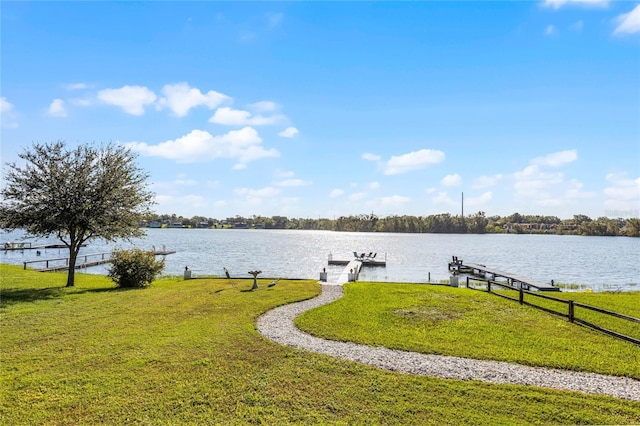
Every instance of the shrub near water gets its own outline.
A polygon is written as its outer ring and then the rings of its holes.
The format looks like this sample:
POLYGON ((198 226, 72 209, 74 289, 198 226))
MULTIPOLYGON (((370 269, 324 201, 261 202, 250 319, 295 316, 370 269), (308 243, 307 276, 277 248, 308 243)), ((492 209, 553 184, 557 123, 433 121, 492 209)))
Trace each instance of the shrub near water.
POLYGON ((107 275, 120 287, 127 288, 143 288, 149 285, 160 273, 165 268, 164 260, 157 261, 155 253, 144 251, 139 249, 123 250, 116 249, 112 253, 111 260, 111 267, 107 275))

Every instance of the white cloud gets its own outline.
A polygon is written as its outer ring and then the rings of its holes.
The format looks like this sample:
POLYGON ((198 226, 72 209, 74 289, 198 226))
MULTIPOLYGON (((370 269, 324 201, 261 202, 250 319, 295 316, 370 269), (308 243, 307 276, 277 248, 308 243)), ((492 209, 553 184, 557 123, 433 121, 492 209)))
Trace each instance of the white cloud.
POLYGON ((5 97, 0 97, 0 107, 1 127, 6 128, 17 128, 18 124, 16 115, 14 105, 9 102, 5 97))
POLYGON ((154 103, 157 97, 153 92, 146 87, 140 86, 128 86, 128 85, 118 89, 105 89, 98 92, 98 99, 104 103, 114 105, 120 107, 126 112, 133 115, 144 115, 144 107, 154 103))
POLYGON ((248 162, 268 157, 278 157, 279 153, 274 149, 266 150, 262 145, 262 140, 255 129, 248 127, 242 129, 231 131, 223 135, 213 136, 209 132, 201 130, 194 130, 186 135, 174 140, 170 140, 156 145, 149 145, 143 142, 133 142, 126 145, 132 149, 144 155, 157 156, 182 162, 192 162, 207 161, 222 158, 232 158, 238 161, 236 169, 244 168, 248 162))
POLYGON ((563 173, 548 173, 541 171, 538 165, 533 164, 528 166, 521 171, 514 174, 516 180, 514 187, 516 191, 516 195, 525 198, 534 198, 541 199, 549 197, 551 189, 563 182, 564 177, 563 173))
POLYGON ((336 198, 341 196, 344 195, 344 190, 340 189, 334 189, 329 193, 330 198, 336 198))
POLYGON ((280 192, 279 190, 272 187, 266 187, 260 189, 238 188, 233 191, 239 196, 244 198, 243 202, 247 204, 254 205, 258 205, 262 203, 264 199, 268 199, 276 197, 280 192))
POLYGON ((632 34, 640 32, 640 3, 630 12, 625 14, 619 15, 615 20, 618 24, 615 30, 614 29, 614 34, 619 35, 632 34))
POLYGON ((577 160, 577 150, 566 150, 546 155, 548 156, 534 158, 531 162, 531 164, 539 165, 543 166, 556 167, 577 160))
POLYGON ((609 201, 635 201, 636 205, 635 206, 636 208, 640 207, 640 178, 632 179, 628 178, 621 174, 608 174, 605 178, 609 185, 604 191, 609 201))
POLYGON ((373 154, 369 153, 365 153, 361 156, 364 160, 371 161, 380 161, 381 157, 378 155, 373 154))
POLYGON ((582 183, 575 179, 565 181, 564 173, 557 171, 549 172, 543 168, 554 168, 574 161, 578 158, 574 149, 551 154, 545 157, 539 157, 532 160, 530 164, 521 171, 517 172, 513 175, 514 179, 515 196, 521 200, 525 200, 533 205, 550 207, 565 206, 586 199, 594 197, 596 193, 584 191, 582 183))
POLYGON ((258 112, 272 112, 277 110, 278 109, 278 105, 274 102, 270 101, 262 101, 247 105, 252 110, 258 112))
POLYGON ((447 192, 439 192, 433 197, 432 198, 432 202, 436 204, 444 204, 452 206, 457 205, 457 203, 452 200, 448 195, 447 192))
POLYGON ((487 191, 476 197, 465 197, 464 202, 466 206, 473 207, 479 207, 485 205, 492 200, 492 195, 493 195, 491 191, 487 191))
POLYGON ((295 176, 295 173, 291 171, 285 171, 278 169, 276 169, 275 173, 274 173, 276 177, 283 178, 291 178, 295 176))
POLYGON ((93 103, 92 102, 90 99, 82 98, 73 98, 69 100, 70 103, 77 106, 81 106, 84 107, 89 106, 93 103))
POLYGON ((179 177, 172 181, 163 181, 153 182, 151 185, 154 191, 161 192, 173 192, 182 191, 184 187, 194 186, 199 185, 197 181, 193 179, 189 179, 185 177, 179 177))
POLYGON ((348 197, 350 201, 358 201, 362 200, 366 198, 367 194, 366 192, 359 192, 351 194, 349 197, 348 197))
POLYGON ((404 204, 405 204, 411 200, 409 197, 407 197, 396 195, 386 197, 382 197, 380 200, 380 207, 389 209, 400 208, 404 204))
POLYGON ((548 25, 545 30, 545 35, 550 36, 556 33, 556 30, 554 26, 552 25, 548 25))
POLYGON ((72 84, 68 84, 65 86, 66 90, 71 91, 82 90, 90 88, 88 87, 90 86, 84 83, 70 83, 72 84))
POLYGON ((430 164, 438 163, 444 161, 445 155, 442 151, 426 149, 417 151, 398 156, 392 156, 390 160, 385 164, 384 171, 384 175, 391 175, 400 174, 415 170, 421 169, 430 164))
POLYGON ((262 115, 253 115, 248 111, 240 110, 236 110, 229 107, 224 107, 216 110, 214 114, 209 120, 208 122, 225 125, 256 125, 254 126, 276 124, 284 119, 284 116, 277 114, 272 116, 266 117, 262 115))
POLYGON ((477 178, 473 181, 472 188, 477 189, 485 188, 493 186, 497 184, 503 178, 503 174, 497 174, 493 176, 481 176, 477 178))
POLYGON ((156 211, 169 212, 189 217, 193 215, 193 208, 202 208, 207 205, 204 197, 199 195, 191 194, 175 195, 157 194, 155 197, 156 206, 155 207, 156 211))
POLYGON ((12 111, 14 107, 11 103, 7 101, 6 97, 1 97, 0 100, 0 113, 4 113, 12 111))
POLYGON ((564 198, 573 200, 591 198, 597 195, 595 192, 591 192, 583 191, 583 186, 584 186, 581 182, 576 179, 572 179, 568 182, 568 186, 564 194, 564 198))
POLYGON ((461 176, 457 174, 452 174, 445 176, 441 181, 442 185, 447 186, 459 186, 462 180, 461 176))
POLYGON ((279 194, 281 192, 273 187, 266 187, 260 189, 238 188, 233 191, 239 196, 264 198, 273 197, 279 194))
POLYGON ((568 5, 576 5, 594 7, 608 7, 609 0, 544 0, 544 6, 550 7, 557 10, 561 7, 568 5))
POLYGON ((198 184, 198 183, 196 180, 192 179, 186 179, 182 178, 184 179, 177 179, 174 183, 175 185, 182 186, 194 186, 198 184))
POLYGON ((375 190, 380 188, 380 183, 376 181, 372 182, 370 182, 368 186, 369 186, 370 189, 375 190))
POLYGON ((158 108, 168 107, 177 117, 183 117, 187 115, 190 109, 202 105, 206 106, 210 109, 214 109, 224 102, 232 98, 218 92, 212 90, 204 94, 198 89, 190 87, 187 82, 183 82, 171 85, 169 83, 162 88, 163 97, 157 102, 158 108))
POLYGON ((276 183, 277 186, 288 187, 296 187, 305 186, 310 184, 310 182, 302 180, 303 179, 287 179, 276 183))
POLYGON ((67 111, 65 107, 65 103, 64 100, 56 98, 51 103, 48 109, 48 115, 56 117, 67 117, 67 111))
POLYGON ((286 129, 278 133, 279 136, 287 138, 292 138, 299 133, 298 129, 294 127, 287 127, 286 129))

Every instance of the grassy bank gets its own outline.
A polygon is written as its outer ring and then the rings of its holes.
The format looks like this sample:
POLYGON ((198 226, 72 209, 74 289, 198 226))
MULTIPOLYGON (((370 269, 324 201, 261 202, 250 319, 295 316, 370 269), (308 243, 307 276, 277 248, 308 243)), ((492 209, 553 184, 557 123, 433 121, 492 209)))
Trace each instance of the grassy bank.
POLYGON ((255 330, 255 318, 268 309, 296 300, 312 297, 320 291, 315 281, 280 281, 276 287, 247 293, 252 281, 236 281, 236 288, 226 280, 162 280, 143 290, 118 290, 104 277, 78 274, 76 288, 65 289, 65 274, 25 272, 20 267, 0 265, 1 287, 1 332, 0 423, 5 424, 261 424, 304 423, 333 424, 506 424, 551 423, 634 424, 640 420, 640 403, 605 397, 516 386, 424 378, 388 372, 358 364, 280 346, 262 338, 255 330))
MULTIPOLYGON (((334 303, 306 313, 296 320, 299 327, 322 337, 420 352, 513 362, 521 364, 627 376, 640 379, 640 347, 570 323, 565 319, 479 291, 441 286, 369 283, 358 283, 345 286, 345 297, 334 303)), ((640 293, 597 294, 561 293, 559 297, 569 298, 634 316, 640 318, 640 293)), ((628 323, 627 327, 637 330, 638 324, 628 323)), ((621 320, 613 319, 609 323, 615 323, 621 320)))

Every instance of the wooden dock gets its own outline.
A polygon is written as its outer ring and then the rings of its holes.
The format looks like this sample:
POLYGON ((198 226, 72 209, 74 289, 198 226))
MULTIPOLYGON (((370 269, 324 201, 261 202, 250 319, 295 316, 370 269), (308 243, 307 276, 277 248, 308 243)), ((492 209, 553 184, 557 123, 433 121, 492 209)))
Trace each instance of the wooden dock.
MULTIPOLYGON (((26 261, 23 264, 26 270, 28 264, 37 263, 45 263, 45 268, 36 268, 35 271, 42 272, 50 272, 67 270, 69 267, 69 256, 66 257, 26 261)), ((111 263, 110 252, 104 252, 102 253, 86 254, 79 255, 76 262, 75 269, 81 269, 108 263, 111 263)), ((163 250, 155 250, 153 251, 156 256, 160 255, 164 256, 175 253, 174 251, 167 250, 163 248, 163 250)))
POLYGON ((545 283, 533 280, 533 279, 490 268, 480 264, 466 262, 454 256, 453 261, 449 263, 448 268, 451 271, 456 271, 457 273, 482 276, 486 279, 488 274, 492 280, 496 280, 499 278, 505 279, 509 285, 510 285, 528 290, 533 289, 541 291, 560 291, 560 289, 549 283, 545 283))
MULTIPOLYGON (((20 243, 12 242, 5 242, 0 248, 1 250, 8 251, 19 251, 30 250, 49 249, 53 249, 57 248, 60 249, 64 249, 68 247, 64 244, 58 243, 42 244, 38 245, 34 245, 30 242, 24 242, 20 243)), ((86 246, 86 243, 81 246, 86 246)))

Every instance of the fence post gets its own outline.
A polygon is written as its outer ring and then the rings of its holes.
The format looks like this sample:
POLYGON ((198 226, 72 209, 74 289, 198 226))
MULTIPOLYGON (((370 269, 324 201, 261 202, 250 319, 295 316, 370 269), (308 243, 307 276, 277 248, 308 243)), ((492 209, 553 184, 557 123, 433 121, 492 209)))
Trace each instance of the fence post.
POLYGON ((466 288, 469 288, 469 276, 467 276, 466 279, 466 288))
POLYGON ((490 292, 491 292, 491 281, 489 280, 487 280, 487 291, 490 292))
POLYGON ((27 262, 23 262, 24 267, 23 268, 25 271, 27 268, 27 262))
POLYGON ((519 290, 519 302, 522 306, 524 297, 524 292, 522 287, 520 287, 519 290))
POLYGON ((568 312, 569 320, 570 322, 574 322, 574 301, 570 300, 569 299, 568 306, 568 312))

